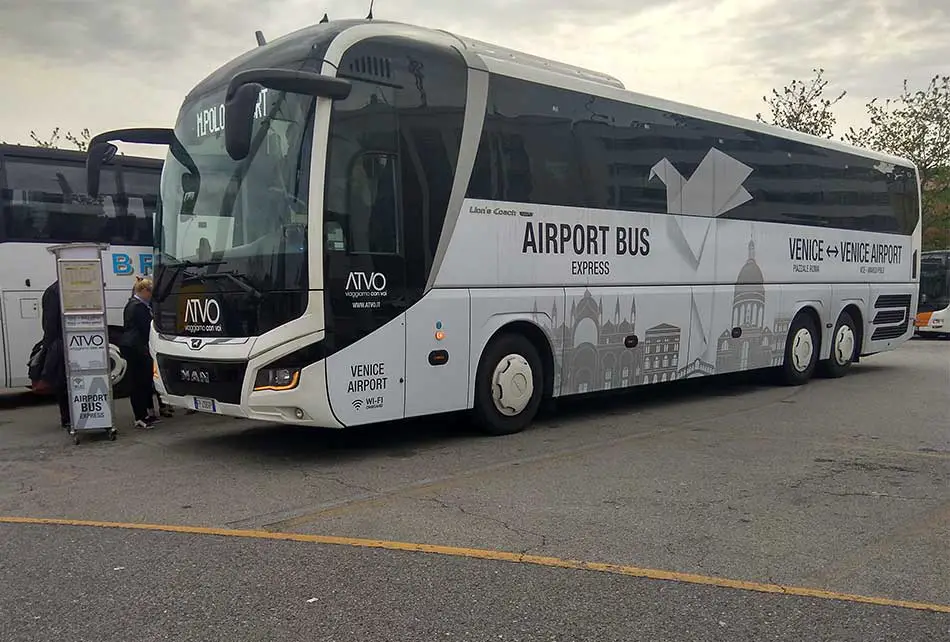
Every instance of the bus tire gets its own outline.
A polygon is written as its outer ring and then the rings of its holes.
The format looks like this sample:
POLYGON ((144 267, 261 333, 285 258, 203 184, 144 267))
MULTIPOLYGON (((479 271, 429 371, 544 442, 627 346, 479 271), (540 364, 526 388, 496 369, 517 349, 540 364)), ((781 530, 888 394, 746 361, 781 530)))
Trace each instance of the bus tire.
POLYGON ((831 349, 829 358, 821 363, 821 375, 830 378, 836 378, 844 376, 855 362, 856 354, 859 350, 859 334, 851 314, 847 311, 843 311, 837 321, 831 340, 831 349))
POLYGON ((110 328, 108 333, 109 339, 109 358, 110 376, 114 376, 118 375, 118 380, 112 380, 113 398, 116 399, 123 398, 129 396, 130 392, 130 380, 127 369, 127 365, 118 347, 118 342, 122 334, 122 330, 110 328))
POLYGON ((813 377, 818 361, 820 346, 817 329, 810 315, 806 313, 799 313, 792 322, 787 336, 782 369, 782 379, 785 385, 798 386, 806 383, 813 377))
POLYGON ((542 362, 534 345, 522 334, 508 333, 499 336, 491 341, 483 353, 476 376, 474 404, 474 419, 480 430, 489 435, 505 435, 517 433, 525 429, 538 413, 543 391, 543 375, 542 362))

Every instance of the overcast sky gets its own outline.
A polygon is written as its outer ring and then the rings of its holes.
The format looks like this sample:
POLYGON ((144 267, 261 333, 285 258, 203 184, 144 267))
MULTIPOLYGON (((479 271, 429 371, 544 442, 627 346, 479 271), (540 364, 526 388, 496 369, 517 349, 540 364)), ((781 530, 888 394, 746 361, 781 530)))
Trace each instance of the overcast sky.
MULTIPOLYGON (((622 80, 628 89, 752 118, 766 109, 761 96, 795 78, 810 78, 812 67, 824 66, 831 89, 850 93, 838 108, 839 131, 863 121, 864 103, 873 96, 898 94, 904 78, 920 88, 936 73, 950 73, 950 0, 496 0, 376 0, 375 18, 402 21, 446 30, 611 74, 622 80)), ((261 28, 270 40, 319 20, 326 10, 332 19, 365 17, 369 2, 329 0, 0 0, 0 49, 4 88, 0 102, 0 140, 28 143, 31 128, 43 135, 56 126, 76 131, 88 126, 93 132, 125 126, 170 126, 188 89, 222 63, 255 45, 254 31, 261 28)))

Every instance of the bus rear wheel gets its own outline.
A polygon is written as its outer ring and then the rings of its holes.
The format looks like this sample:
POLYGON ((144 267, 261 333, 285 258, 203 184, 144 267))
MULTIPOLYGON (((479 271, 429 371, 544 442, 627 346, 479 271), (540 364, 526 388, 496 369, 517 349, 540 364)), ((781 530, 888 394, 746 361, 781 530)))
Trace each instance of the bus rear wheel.
POLYGON ((837 378, 845 375, 855 360, 856 353, 859 349, 858 340, 858 334, 854 320, 847 311, 843 311, 839 317, 832 336, 830 358, 821 364, 821 375, 831 378, 837 378))
POLYGON ((801 313, 796 316, 791 325, 787 337, 782 368, 782 379, 786 385, 796 386, 805 384, 812 378, 818 362, 819 350, 819 341, 818 332, 814 323, 808 314, 801 313))
POLYGON ((483 354, 476 377, 474 408, 474 419, 482 432, 492 435, 502 435, 513 434, 524 430, 538 413, 543 391, 543 376, 541 360, 535 347, 527 338, 519 334, 503 334, 490 342, 483 354))

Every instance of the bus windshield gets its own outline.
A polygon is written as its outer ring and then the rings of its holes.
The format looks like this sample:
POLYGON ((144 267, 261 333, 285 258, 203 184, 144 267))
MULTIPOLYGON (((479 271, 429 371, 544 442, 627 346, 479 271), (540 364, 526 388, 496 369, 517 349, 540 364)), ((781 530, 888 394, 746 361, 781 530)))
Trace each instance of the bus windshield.
POLYGON ((950 252, 929 256, 923 255, 921 260, 919 312, 930 312, 950 307, 950 252))
POLYGON ((305 307, 308 285, 307 250, 308 197, 312 122, 315 101, 312 97, 263 90, 259 96, 249 154, 244 160, 234 161, 227 153, 224 134, 224 90, 184 104, 175 127, 176 139, 168 151, 161 182, 161 205, 157 215, 155 265, 156 283, 155 298, 157 327, 168 334, 214 334, 220 336, 255 336, 299 316, 305 307), (197 290, 215 298, 217 305, 229 312, 220 324, 195 325, 179 313, 185 299, 197 290))
POLYGON ((314 98, 263 90, 258 105, 250 155, 242 161, 232 161, 224 146, 224 91, 184 105, 174 131, 181 148, 172 147, 167 156, 161 183, 161 205, 156 240, 157 250, 156 267, 183 262, 226 262, 260 287, 279 288, 305 288, 305 271, 291 279, 277 278, 281 254, 306 252, 305 244, 286 243, 288 227, 296 228, 298 233, 306 233, 310 145, 308 139, 314 98))

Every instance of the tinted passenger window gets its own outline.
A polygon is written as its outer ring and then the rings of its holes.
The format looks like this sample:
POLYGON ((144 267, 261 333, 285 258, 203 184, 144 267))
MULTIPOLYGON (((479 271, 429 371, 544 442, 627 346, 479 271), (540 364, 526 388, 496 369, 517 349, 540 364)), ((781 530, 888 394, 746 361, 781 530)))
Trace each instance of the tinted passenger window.
POLYGON ((582 206, 588 203, 581 181, 579 160, 574 131, 574 120, 583 109, 585 97, 579 94, 540 85, 531 85, 509 77, 495 76, 490 81, 485 122, 467 195, 472 198, 540 204, 582 206))
MULTIPOLYGON (((587 99, 585 118, 575 126, 587 185, 591 194, 591 205, 598 208, 661 213, 667 212, 667 190, 663 179, 667 177, 661 170, 661 162, 666 159, 680 172, 695 172, 697 152, 708 146, 702 131, 683 128, 673 115, 592 96, 587 99)), ((697 209, 686 202, 688 213, 695 215, 709 215, 703 210, 697 209)))
POLYGON ((916 183, 912 172, 847 153, 652 108, 568 91, 495 75, 490 80, 489 103, 481 142, 468 193, 470 197, 529 203, 543 203, 657 213, 670 213, 908 234, 913 231, 918 215, 916 183))
POLYGON ((395 160, 398 156, 397 120, 392 106, 395 102, 392 88, 356 81, 347 100, 334 102, 326 181, 325 240, 327 250, 359 254, 372 253, 396 254, 402 242, 396 242, 395 235, 401 236, 401 227, 396 224, 399 213, 398 193, 394 182, 395 160), (384 229, 393 236, 387 244, 381 237, 384 229))
POLYGON ((353 161, 350 171, 348 205, 349 252, 362 254, 400 254, 399 213, 397 194, 396 156, 389 154, 366 153, 353 161))
POLYGON ((103 167, 100 181, 101 196, 94 200, 85 193, 85 170, 81 164, 68 165, 50 160, 9 158, 4 162, 5 184, 2 196, 4 239, 8 241, 75 242, 103 242, 118 244, 152 245, 152 219, 156 207, 159 175, 156 170, 149 183, 147 174, 133 180, 134 191, 124 195, 117 190, 115 167, 103 167))
MULTIPOLYGON (((327 247, 334 250, 344 236, 349 237, 344 218, 350 216, 340 208, 341 180, 339 172, 346 158, 356 153, 353 141, 357 141, 364 153, 391 153, 398 189, 396 195, 397 251, 407 259, 408 283, 420 287, 424 284, 440 239, 453 183, 458 156, 466 101, 467 68, 459 53, 399 38, 381 37, 361 42, 348 50, 341 63, 339 75, 354 82, 353 94, 345 101, 335 101, 331 127, 329 180, 333 181, 334 194, 327 193, 327 208, 336 221, 327 225, 327 247), (378 141, 369 146, 358 141, 357 129, 376 131, 378 141)), ((354 252, 364 251, 347 239, 347 250, 354 252)))

